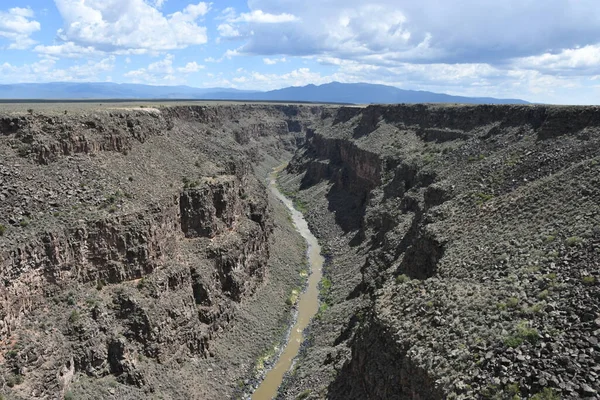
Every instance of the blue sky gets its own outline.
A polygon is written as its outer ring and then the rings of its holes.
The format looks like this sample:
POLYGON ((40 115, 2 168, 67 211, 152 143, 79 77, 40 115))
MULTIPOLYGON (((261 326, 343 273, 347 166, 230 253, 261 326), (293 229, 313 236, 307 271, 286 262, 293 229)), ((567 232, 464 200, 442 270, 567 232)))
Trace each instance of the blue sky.
POLYGON ((3 0, 0 5, 0 83, 70 81, 104 81, 170 85, 182 84, 199 87, 228 87, 265 90, 334 81, 382 83, 406 89, 427 90, 459 95, 522 98, 531 101, 567 104, 600 104, 600 8, 595 0, 379 0, 265 0, 200 2, 183 0, 3 0))

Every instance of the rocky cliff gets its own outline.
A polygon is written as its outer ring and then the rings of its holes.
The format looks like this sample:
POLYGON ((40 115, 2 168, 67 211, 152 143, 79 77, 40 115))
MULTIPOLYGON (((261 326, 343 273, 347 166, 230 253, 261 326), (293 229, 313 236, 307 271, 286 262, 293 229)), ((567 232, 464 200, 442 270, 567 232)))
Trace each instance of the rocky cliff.
MULTIPOLYGON (((0 118, 2 153, 0 167, 0 227, 0 331, 3 390, 10 398, 62 398, 84 379, 114 378, 123 388, 112 389, 112 395, 141 396, 134 393, 172 393, 157 376, 163 368, 176 372, 170 364, 217 357, 210 344, 227 331, 237 318, 236 312, 265 283, 273 240, 273 217, 261 176, 253 171, 259 161, 284 160, 318 110, 297 108, 249 106, 229 107, 183 106, 159 109, 92 108, 82 111, 13 113, 0 118)), ((179 395, 196 397, 203 391, 192 388, 179 395)), ((248 366, 238 372, 237 380, 247 372, 248 366)), ((217 399, 230 388, 213 395, 217 399)))
POLYGON ((592 107, 496 106, 397 106, 327 109, 320 124, 308 132, 306 145, 298 152, 280 183, 304 205, 313 230, 319 234, 331 256, 323 299, 327 303, 312 328, 312 345, 306 348, 295 371, 289 376, 281 397, 292 398, 302 391, 307 397, 392 399, 475 398, 560 398, 597 397, 600 390, 595 371, 600 368, 596 336, 600 327, 597 278, 600 265, 599 184, 600 109, 592 107))
POLYGON ((310 327, 303 351, 280 391, 281 398, 384 399, 559 398, 598 397, 600 365, 599 329, 600 209, 600 109, 592 107, 399 105, 395 106, 333 107, 241 104, 237 105, 148 107, 114 105, 7 112, 0 117, 0 357, 3 396, 10 398, 222 398, 241 396, 252 387, 256 359, 262 362, 284 335, 290 313, 285 301, 300 281, 304 248, 280 205, 269 199, 262 180, 267 169, 295 155, 279 182, 304 211, 327 256, 320 311, 310 327))

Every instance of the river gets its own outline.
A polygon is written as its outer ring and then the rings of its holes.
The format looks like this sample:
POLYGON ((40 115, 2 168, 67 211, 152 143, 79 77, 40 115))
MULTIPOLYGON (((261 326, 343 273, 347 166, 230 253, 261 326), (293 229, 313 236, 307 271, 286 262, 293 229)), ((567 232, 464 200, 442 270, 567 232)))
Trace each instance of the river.
POLYGON ((291 330, 286 344, 274 367, 268 371, 265 378, 252 396, 252 400, 271 400, 276 396, 283 379, 285 373, 289 371, 304 339, 303 332, 319 309, 319 283, 322 277, 322 269, 324 262, 324 258, 321 254, 321 248, 316 238, 310 230, 307 223, 302 214, 294 208, 293 202, 279 191, 276 182, 277 175, 284 167, 274 169, 269 178, 269 186, 272 193, 287 206, 291 214, 292 220, 296 228, 308 244, 307 255, 310 271, 307 288, 300 296, 296 305, 297 313, 295 322, 291 330))

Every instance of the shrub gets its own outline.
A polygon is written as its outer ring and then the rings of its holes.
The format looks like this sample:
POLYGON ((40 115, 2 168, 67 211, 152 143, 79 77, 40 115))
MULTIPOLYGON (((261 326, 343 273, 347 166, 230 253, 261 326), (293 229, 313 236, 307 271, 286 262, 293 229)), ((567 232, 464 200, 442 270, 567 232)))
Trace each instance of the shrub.
POLYGON ((24 380, 23 376, 19 374, 20 375, 10 375, 6 380, 6 382, 7 386, 11 387, 11 388, 15 386, 20 385, 24 380))
POLYGON ((589 275, 588 276, 584 276, 582 279, 582 282, 586 285, 590 285, 590 286, 595 284, 596 280, 597 279, 593 276, 589 275))
POLYGON ((73 310, 70 315, 69 317, 69 321, 72 325, 73 324, 77 323, 80 319, 81 315, 80 314, 77 310, 73 310))
POLYGON ((529 399, 534 400, 560 400, 561 398, 559 394, 552 389, 550 388, 544 388, 542 391, 536 394, 529 399))
POLYGON ((401 274, 396 277, 396 284, 401 284, 409 282, 411 279, 410 277, 405 274, 401 274))
POLYGON ((549 297, 549 292, 547 289, 542 291, 537 295, 538 299, 543 300, 547 299, 548 295, 549 297))
POLYGON ((517 336, 510 336, 504 339, 504 344, 508 347, 514 348, 518 347, 523 343, 523 339, 517 336))
POLYGON ((308 389, 303 391, 297 395, 296 400, 302 400, 306 399, 310 396, 311 390, 308 389))
POLYGON ((536 344, 539 340, 540 336, 538 331, 534 328, 529 327, 526 321, 522 321, 516 326, 514 335, 509 336, 504 339, 504 344, 508 347, 514 348, 519 346, 526 341, 532 344, 536 344))
POLYGON ((0 224, 0 236, 3 236, 5 233, 7 228, 6 227, 6 226, 0 224))
POLYGON ((547 243, 553 242, 554 241, 556 237, 553 235, 549 235, 545 237, 544 241, 547 243))
POLYGON ((7 359, 15 359, 17 357, 18 353, 18 351, 14 349, 7 351, 6 356, 7 359))
POLYGON ((64 396, 64 400, 74 400, 75 398, 74 394, 72 393, 74 392, 69 391, 67 392, 66 392, 64 396))
POLYGON ((508 298, 506 303, 508 307, 512 308, 516 308, 517 307, 519 303, 519 299, 515 297, 512 297, 508 298))
POLYGON ((22 220, 21 220, 19 224, 20 224, 21 227, 27 227, 29 225, 29 221, 28 219, 24 219, 22 220))
POLYGON ((565 244, 569 247, 573 247, 579 245, 582 241, 583 239, 577 236, 573 236, 566 239, 565 244))
POLYGON ((494 197, 494 196, 495 195, 478 192, 473 195, 478 205, 480 205, 490 200, 494 197))

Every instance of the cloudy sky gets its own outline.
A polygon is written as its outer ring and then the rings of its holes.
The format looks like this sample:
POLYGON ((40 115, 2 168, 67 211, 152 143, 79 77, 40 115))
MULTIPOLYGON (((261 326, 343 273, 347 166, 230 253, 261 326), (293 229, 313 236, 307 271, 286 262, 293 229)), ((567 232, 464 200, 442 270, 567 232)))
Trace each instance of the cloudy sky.
POLYGON ((228 87, 263 90, 333 81, 382 83, 406 89, 428 90, 450 94, 522 98, 530 101, 570 104, 600 104, 600 8, 597 0, 223 0, 211 2, 191 2, 187 0, 1 0, 0 5, 0 83, 67 81, 104 81, 172 85, 183 84, 200 87, 228 87))

